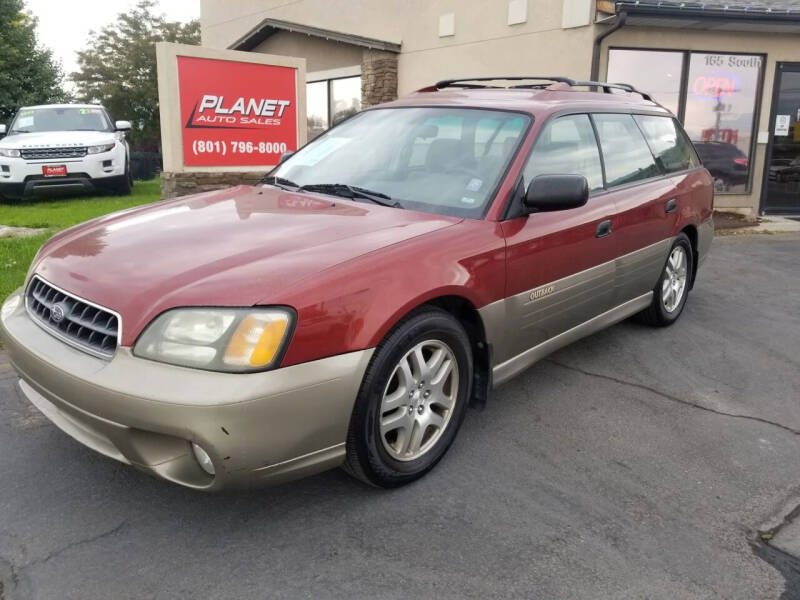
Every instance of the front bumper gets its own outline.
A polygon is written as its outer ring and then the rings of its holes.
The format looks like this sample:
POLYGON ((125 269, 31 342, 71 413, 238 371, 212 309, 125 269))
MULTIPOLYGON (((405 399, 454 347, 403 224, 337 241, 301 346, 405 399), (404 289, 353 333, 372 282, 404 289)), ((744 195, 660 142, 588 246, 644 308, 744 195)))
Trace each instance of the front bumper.
POLYGON ((0 336, 21 379, 20 387, 25 396, 62 430, 92 449, 151 474, 188 487, 210 491, 231 487, 249 487, 294 479, 340 465, 344 458, 346 436, 353 404, 373 349, 355 352, 262 373, 246 374, 226 374, 177 367, 137 358, 128 347, 120 347, 111 361, 95 358, 56 339, 29 319, 18 291, 10 296, 0 322, 0 336), (212 458, 217 475, 209 476, 199 466, 191 453, 190 442, 198 443, 212 458))
POLYGON ((16 198, 31 195, 91 191, 100 188, 112 188, 126 178, 126 156, 124 148, 119 147, 109 152, 91 155, 81 158, 40 160, 0 157, 0 194, 16 198), (67 175, 56 177, 44 177, 42 167, 48 165, 66 165, 67 175))

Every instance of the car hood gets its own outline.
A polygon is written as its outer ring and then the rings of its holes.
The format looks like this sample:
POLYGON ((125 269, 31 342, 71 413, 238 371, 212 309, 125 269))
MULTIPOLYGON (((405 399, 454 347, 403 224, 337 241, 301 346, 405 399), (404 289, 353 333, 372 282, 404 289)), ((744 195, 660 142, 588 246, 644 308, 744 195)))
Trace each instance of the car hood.
POLYGON ((113 132, 103 131, 53 131, 49 132, 12 134, 0 140, 0 148, 34 148, 72 146, 84 146, 109 143, 115 140, 117 135, 113 132))
POLYGON ((266 300, 279 303, 281 290, 343 262, 390 245, 458 223, 460 219, 362 203, 320 195, 295 193, 268 187, 241 186, 227 190, 196 195, 108 215, 58 234, 42 250, 33 269, 37 274, 65 290, 120 313, 124 324, 122 344, 130 345, 144 326, 158 313, 177 306, 251 306, 266 300))

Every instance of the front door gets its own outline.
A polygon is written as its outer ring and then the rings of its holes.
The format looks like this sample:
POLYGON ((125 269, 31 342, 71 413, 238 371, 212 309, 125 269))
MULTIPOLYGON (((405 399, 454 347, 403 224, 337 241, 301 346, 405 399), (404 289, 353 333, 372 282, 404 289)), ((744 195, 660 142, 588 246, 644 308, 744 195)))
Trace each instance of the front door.
POLYGON ((495 348, 495 362, 499 364, 572 328, 611 308, 614 280, 615 247, 611 223, 615 205, 609 194, 603 193, 603 179, 599 151, 591 123, 587 114, 561 116, 548 122, 539 136, 523 170, 523 178, 525 187, 539 174, 580 174, 586 177, 592 192, 586 205, 572 210, 535 213, 504 221, 501 225, 507 243, 506 332, 504 343, 495 348))
POLYGON ((770 140, 767 151, 766 176, 762 194, 762 213, 800 213, 800 63, 777 63, 770 131, 770 140))

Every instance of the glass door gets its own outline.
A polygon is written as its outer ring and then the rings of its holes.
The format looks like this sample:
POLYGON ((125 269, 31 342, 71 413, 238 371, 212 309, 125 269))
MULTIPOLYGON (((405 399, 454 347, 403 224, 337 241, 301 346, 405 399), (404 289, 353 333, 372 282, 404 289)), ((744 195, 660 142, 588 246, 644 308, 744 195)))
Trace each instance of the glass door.
POLYGON ((800 63, 778 63, 776 67, 776 75, 770 126, 770 138, 766 159, 767 171, 762 200, 762 213, 800 213, 800 63))

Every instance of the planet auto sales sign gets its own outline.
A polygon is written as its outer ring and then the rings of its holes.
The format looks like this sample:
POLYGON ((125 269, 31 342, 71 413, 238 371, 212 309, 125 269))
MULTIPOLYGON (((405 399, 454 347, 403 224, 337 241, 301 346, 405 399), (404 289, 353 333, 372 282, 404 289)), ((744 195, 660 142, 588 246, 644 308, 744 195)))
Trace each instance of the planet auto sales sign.
POLYGON ((296 70, 289 67, 183 56, 177 56, 177 63, 184 162, 185 166, 262 166, 275 165, 284 152, 297 150, 297 95, 296 70))

